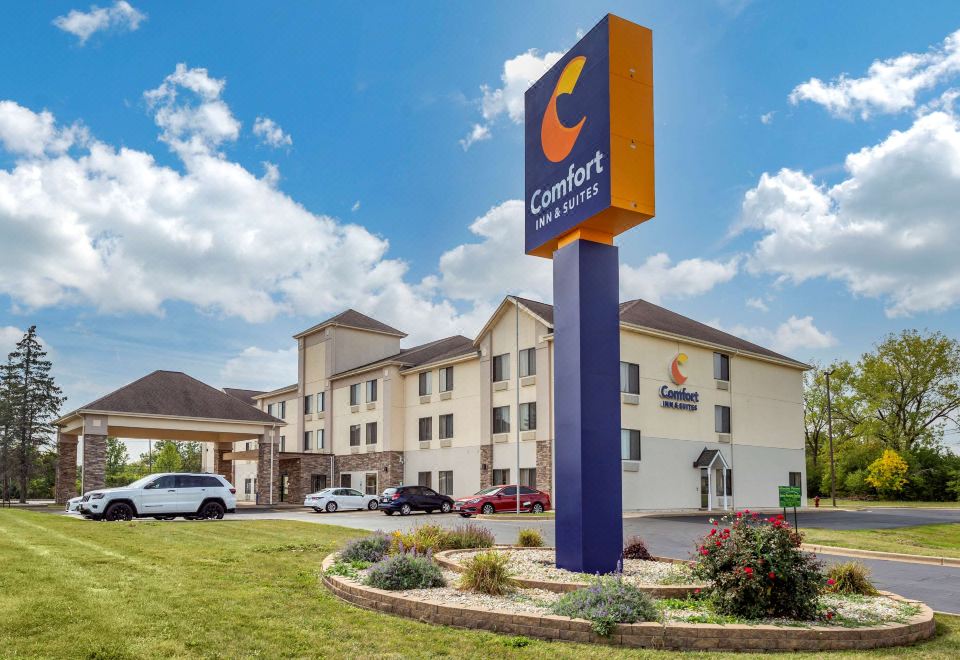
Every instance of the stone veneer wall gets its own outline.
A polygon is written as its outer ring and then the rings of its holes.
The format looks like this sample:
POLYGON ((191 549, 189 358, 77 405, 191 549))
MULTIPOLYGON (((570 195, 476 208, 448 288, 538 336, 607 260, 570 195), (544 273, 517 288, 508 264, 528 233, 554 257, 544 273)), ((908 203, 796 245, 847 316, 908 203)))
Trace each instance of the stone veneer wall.
POLYGON ((382 452, 366 452, 336 456, 335 466, 336 480, 331 486, 339 485, 340 474, 344 472, 376 471, 378 475, 378 487, 381 492, 386 488, 400 486, 403 479, 403 451, 384 451, 382 452))
POLYGON ((552 482, 552 444, 550 440, 545 440, 536 442, 536 488, 551 494, 551 503, 553 503, 552 482))
POLYGON ((57 504, 66 504, 69 499, 77 496, 77 452, 78 442, 75 436, 70 437, 60 436, 58 440, 58 458, 56 468, 55 500, 57 504))
POLYGON ((257 502, 262 505, 270 504, 271 456, 273 463, 273 474, 272 501, 275 505, 280 502, 279 493, 280 488, 279 447, 274 448, 274 443, 267 440, 266 436, 260 436, 258 444, 257 483, 257 502))
POLYGON ((492 485, 493 457, 493 448, 492 444, 485 444, 480 446, 480 490, 488 488, 492 485))
POLYGON ((228 452, 232 452, 233 448, 232 443, 214 443, 213 450, 213 472, 222 476, 229 482, 236 487, 233 460, 224 459, 223 455, 228 452))
POLYGON ((106 445, 106 435, 83 434, 83 490, 88 492, 92 490, 101 489, 105 487, 106 445))
POLYGON ((305 496, 313 491, 312 482, 312 475, 326 475, 328 486, 335 486, 330 472, 331 458, 329 454, 316 454, 302 453, 295 457, 281 459, 280 464, 280 473, 288 474, 288 491, 284 500, 289 503, 301 504, 305 496))

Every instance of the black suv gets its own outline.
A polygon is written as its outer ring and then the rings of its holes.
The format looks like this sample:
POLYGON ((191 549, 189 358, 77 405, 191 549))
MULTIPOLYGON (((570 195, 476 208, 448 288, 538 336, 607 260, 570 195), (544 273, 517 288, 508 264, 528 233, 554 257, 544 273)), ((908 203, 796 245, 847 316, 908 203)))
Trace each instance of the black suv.
POLYGON ((445 514, 452 511, 454 502, 451 497, 440 494, 428 487, 422 486, 402 486, 386 489, 380 497, 379 508, 387 515, 393 515, 396 511, 405 516, 414 511, 425 511, 430 514, 438 510, 445 514))

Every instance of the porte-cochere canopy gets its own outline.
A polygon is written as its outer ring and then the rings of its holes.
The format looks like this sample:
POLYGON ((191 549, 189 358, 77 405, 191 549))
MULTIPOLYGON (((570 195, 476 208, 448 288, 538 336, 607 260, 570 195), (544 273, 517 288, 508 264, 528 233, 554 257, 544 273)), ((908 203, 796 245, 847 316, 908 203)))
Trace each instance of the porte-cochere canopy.
POLYGON ((77 443, 83 437, 83 491, 104 487, 106 455, 106 437, 207 442, 214 443, 214 470, 227 476, 229 471, 223 456, 230 452, 234 441, 258 440, 267 479, 260 482, 274 491, 277 455, 273 447, 278 431, 285 423, 237 398, 181 372, 157 370, 63 416, 55 422, 58 429, 58 454, 56 500, 61 503, 76 495, 77 443))

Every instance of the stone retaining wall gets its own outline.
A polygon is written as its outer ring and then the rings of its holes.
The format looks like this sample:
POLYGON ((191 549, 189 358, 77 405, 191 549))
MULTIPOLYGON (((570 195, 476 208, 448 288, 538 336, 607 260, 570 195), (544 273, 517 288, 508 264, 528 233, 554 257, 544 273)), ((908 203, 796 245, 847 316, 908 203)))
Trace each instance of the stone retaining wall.
MULTIPOLYGON (((619 624, 610 637, 600 637, 593 632, 588 621, 552 615, 506 613, 478 608, 452 606, 436 601, 415 599, 392 592, 364 586, 339 576, 326 575, 326 569, 333 564, 334 556, 330 554, 323 562, 323 582, 337 597, 361 607, 406 617, 433 624, 454 626, 545 639, 675 650, 775 650, 792 651, 859 650, 910 644, 932 637, 935 629, 932 610, 920 602, 921 612, 906 623, 860 628, 814 626, 805 628, 764 625, 737 625, 658 623, 619 624)), ((884 593, 889 597, 906 600, 892 594, 884 593)))

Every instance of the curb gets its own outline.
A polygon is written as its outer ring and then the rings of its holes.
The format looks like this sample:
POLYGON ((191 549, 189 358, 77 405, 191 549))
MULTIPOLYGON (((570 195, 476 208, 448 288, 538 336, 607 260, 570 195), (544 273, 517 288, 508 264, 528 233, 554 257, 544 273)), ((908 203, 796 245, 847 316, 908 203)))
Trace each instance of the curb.
POLYGON ((477 520, 498 521, 544 521, 555 522, 555 516, 535 516, 531 514, 524 514, 509 513, 505 514, 477 514, 470 517, 477 520))
POLYGON ((881 560, 894 561, 951 567, 960 567, 960 558, 918 555, 903 553, 897 553, 813 544, 804 543, 801 547, 802 550, 819 554, 824 554, 881 560))

